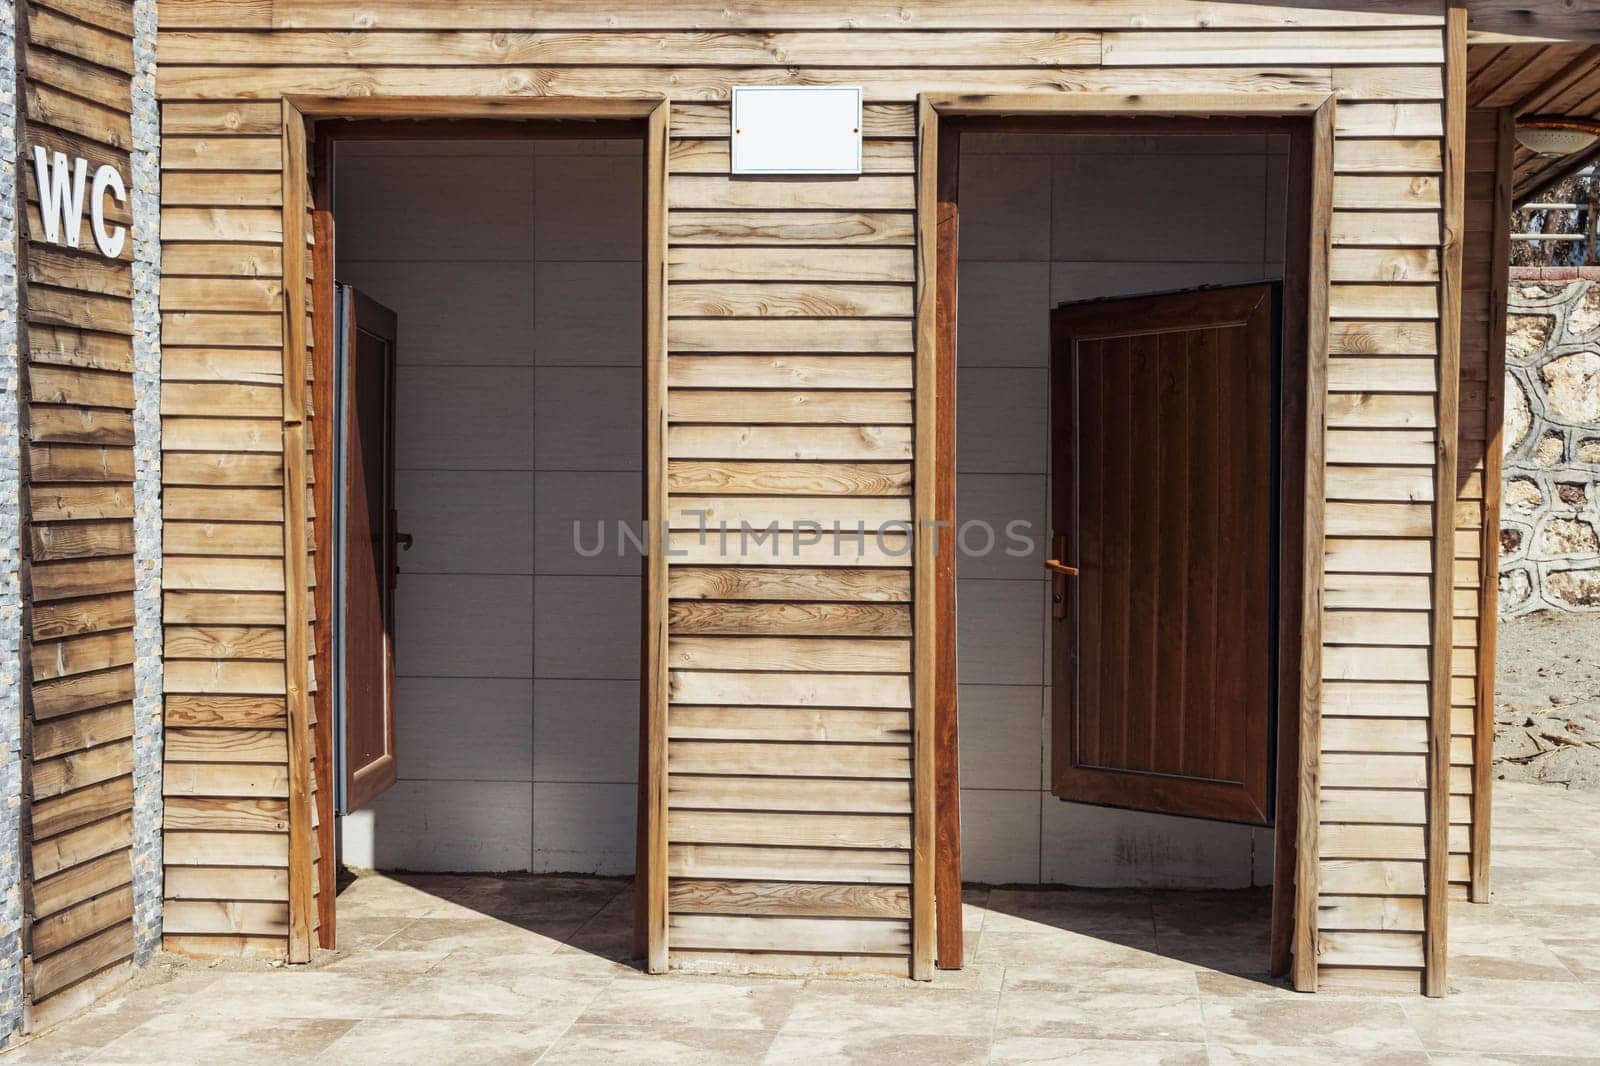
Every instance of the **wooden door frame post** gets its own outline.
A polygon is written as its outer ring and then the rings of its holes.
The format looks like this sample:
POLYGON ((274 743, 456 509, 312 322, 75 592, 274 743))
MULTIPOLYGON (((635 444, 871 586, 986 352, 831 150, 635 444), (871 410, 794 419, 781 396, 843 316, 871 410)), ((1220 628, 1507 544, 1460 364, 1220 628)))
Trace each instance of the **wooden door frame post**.
POLYGON ((914 615, 914 730, 913 977, 931 970, 935 936, 940 968, 961 963, 960 840, 956 678, 954 545, 947 560, 932 553, 927 534, 937 522, 954 520, 957 245, 958 153, 941 148, 941 120, 961 118, 1013 119, 1021 128, 1054 119, 1205 118, 1251 117, 1302 120, 1308 127, 1309 173, 1304 176, 1305 233, 1290 238, 1304 258, 1304 294, 1284 295, 1303 302, 1303 336, 1304 394, 1287 413, 1303 421, 1304 463, 1299 557, 1284 564, 1298 586, 1296 675, 1279 693, 1292 693, 1294 706, 1277 712, 1290 735, 1280 738, 1280 756, 1296 769, 1295 787, 1278 791, 1278 840, 1289 843, 1292 877, 1276 876, 1273 913, 1274 963, 1283 970, 1292 945, 1294 987, 1310 992, 1316 985, 1317 846, 1324 511, 1324 453, 1334 96, 1325 92, 1194 94, 1045 93, 925 94, 919 97, 918 154, 915 519, 918 527, 914 615))
POLYGON ((289 897, 288 962, 301 963, 310 961, 315 895, 313 860, 309 664, 311 652, 307 635, 309 624, 307 513, 306 431, 308 220, 308 148, 305 117, 287 98, 282 103, 282 197, 284 342, 282 368, 284 588, 285 631, 284 648, 289 808, 288 857, 289 897))

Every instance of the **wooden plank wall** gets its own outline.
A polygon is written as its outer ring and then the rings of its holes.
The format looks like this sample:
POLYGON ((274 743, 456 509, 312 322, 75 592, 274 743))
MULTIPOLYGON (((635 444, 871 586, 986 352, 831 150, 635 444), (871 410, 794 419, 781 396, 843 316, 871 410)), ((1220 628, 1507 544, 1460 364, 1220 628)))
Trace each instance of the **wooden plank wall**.
MULTIPOLYGON (((1423 958, 1436 377, 1441 236, 1443 0, 1326 5, 1129 0, 892 5, 622 1, 599 19, 579 0, 485 0, 448 11, 400 0, 164 0, 158 90, 168 104, 169 167, 231 169, 270 193, 276 157, 247 116, 284 93, 611 96, 668 92, 674 101, 669 207, 670 486, 678 509, 704 505, 719 519, 888 521, 905 515, 911 454, 912 106, 919 92, 1089 91, 1220 93, 1321 90, 1337 93, 1329 382, 1320 960, 1326 982, 1414 980, 1423 958), (860 84, 867 100, 867 173, 857 181, 733 182, 724 171, 727 90, 735 84, 860 84)), ((753 961, 830 965, 869 952, 903 966, 908 829, 908 571, 887 554, 847 567, 815 555, 766 567, 739 566, 682 529, 673 538, 691 554, 671 565, 671 941, 674 963, 753 961)), ((234 202, 199 205, 193 241, 270 258, 272 221, 234 202)), ((242 345, 270 380, 277 337, 264 317, 202 298, 189 313, 228 314, 258 329, 242 345)), ((242 373, 210 379, 238 405, 264 384, 242 373)), ((231 259, 214 267, 241 294, 264 282, 231 259)), ((257 442, 243 410, 228 416, 229 448, 257 442)), ((276 606, 272 590, 229 590, 245 605, 276 606)), ((230 499, 260 487, 241 476, 230 499)))
POLYGON ((288 782, 284 654, 283 292, 281 108, 270 104, 163 107, 163 402, 166 701, 165 946, 186 953, 283 957, 288 947, 288 782))
POLYGON ((86 209, 77 248, 44 240, 32 154, 34 146, 88 160, 88 174, 109 163, 131 188, 133 12, 128 0, 52 0, 18 6, 24 126, 17 163, 26 191, 24 271, 26 533, 24 591, 31 648, 31 710, 24 730, 24 797, 31 878, 25 885, 25 976, 30 1028, 48 1024, 125 976, 135 949, 132 845, 134 696, 133 343, 131 203, 109 202, 108 221, 131 229, 116 260, 104 258, 96 248, 86 209))
POLYGON ((1511 112, 1499 109, 1473 109, 1468 116, 1461 371, 1461 419, 1456 540, 1454 648, 1452 691, 1452 765, 1458 777, 1452 800, 1452 862, 1465 853, 1467 869, 1452 865, 1451 891, 1484 903, 1489 899, 1489 789, 1492 780, 1495 628, 1497 617, 1501 423, 1503 415, 1505 320, 1508 292, 1512 143, 1511 112))

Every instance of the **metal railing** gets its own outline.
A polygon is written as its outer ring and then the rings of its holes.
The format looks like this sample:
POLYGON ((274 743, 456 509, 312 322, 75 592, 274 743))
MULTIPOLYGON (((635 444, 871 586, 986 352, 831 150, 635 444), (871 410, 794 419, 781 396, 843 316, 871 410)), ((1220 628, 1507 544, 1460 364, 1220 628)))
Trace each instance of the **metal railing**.
POLYGON ((1511 237, 1513 264, 1531 266, 1579 266, 1600 264, 1600 241, 1596 238, 1600 224, 1600 166, 1590 166, 1554 188, 1545 199, 1522 205, 1516 209, 1511 237))

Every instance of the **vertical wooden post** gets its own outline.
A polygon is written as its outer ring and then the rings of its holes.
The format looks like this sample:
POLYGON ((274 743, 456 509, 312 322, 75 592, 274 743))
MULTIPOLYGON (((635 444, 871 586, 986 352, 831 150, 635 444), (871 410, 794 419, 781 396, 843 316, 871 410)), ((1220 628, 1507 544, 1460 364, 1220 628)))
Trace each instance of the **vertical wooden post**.
POLYGON ((639 801, 635 885, 635 953, 644 957, 652 974, 668 969, 667 844, 667 614, 668 600, 665 469, 667 440, 666 320, 666 198, 670 105, 663 99, 647 119, 646 152, 644 351, 644 517, 647 524, 649 553, 644 565, 639 801))
POLYGON ((1470 898, 1475 902, 1489 902, 1490 894, 1494 718, 1498 616, 1498 572, 1502 486, 1502 443, 1512 197, 1515 113, 1503 108, 1497 114, 1495 152, 1493 230, 1491 245, 1485 404, 1479 574, 1477 663, 1475 689, 1472 816, 1470 851, 1470 898))
POLYGON ((1296 990, 1311 992, 1317 988, 1320 784, 1320 741, 1325 508, 1324 450, 1326 410, 1325 400, 1329 325, 1329 267, 1331 232, 1335 102, 1330 98, 1319 107, 1311 122, 1310 230, 1306 276, 1305 426, 1304 521, 1301 563, 1302 600, 1297 771, 1292 980, 1296 990))
POLYGON ((940 131, 937 148, 936 327, 937 335, 936 520, 941 523, 936 559, 938 638, 934 733, 936 837, 935 852, 936 963, 940 969, 961 969, 964 961, 961 873, 961 836, 956 623, 956 482, 955 465, 958 257, 958 197, 960 134, 959 127, 940 131))
POLYGON ((308 643, 306 413, 307 140, 303 115, 286 99, 282 104, 283 355, 283 410, 285 679, 289 806, 288 863, 289 887, 288 962, 302 963, 310 960, 314 893, 313 889, 311 764, 308 677, 308 643))
POLYGON ((918 980, 932 979, 935 949, 934 866, 936 807, 934 772, 934 723, 939 671, 936 560, 932 551, 937 489, 937 292, 935 283, 938 245, 937 216, 939 167, 938 142, 938 113, 927 96, 919 97, 915 302, 916 314, 913 487, 914 547, 913 593, 913 761, 911 978, 918 980))
POLYGON ((1438 372, 1436 449, 1432 566, 1433 592, 1430 673, 1430 707, 1425 884, 1424 953, 1424 993, 1432 998, 1445 995, 1447 980, 1447 902, 1449 851, 1452 626, 1459 383, 1466 130, 1466 0, 1449 0, 1445 33, 1445 124, 1438 372))
POLYGON ((314 598, 314 663, 318 687, 314 698, 315 718, 317 844, 324 861, 317 865, 318 946, 332 950, 336 945, 336 862, 333 766, 333 622, 336 606, 333 601, 333 507, 337 480, 333 465, 333 444, 338 416, 334 403, 334 284, 333 147, 331 137, 319 136, 313 148, 315 157, 312 202, 312 375, 311 396, 312 479, 315 503, 312 539, 316 578, 314 598))

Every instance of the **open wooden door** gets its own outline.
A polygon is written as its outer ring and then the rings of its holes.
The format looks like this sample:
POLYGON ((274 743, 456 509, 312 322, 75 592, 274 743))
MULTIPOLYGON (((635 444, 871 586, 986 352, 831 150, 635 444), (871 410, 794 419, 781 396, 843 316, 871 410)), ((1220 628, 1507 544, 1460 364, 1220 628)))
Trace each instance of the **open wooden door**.
POLYGON ((397 546, 409 547, 409 538, 397 534, 394 498, 394 401, 396 314, 347 285, 339 287, 343 362, 341 442, 343 497, 341 666, 342 674, 342 755, 345 813, 361 808, 396 782, 393 632, 397 546))
POLYGON ((1262 284, 1061 306, 1052 314, 1052 498, 1054 603, 1052 633, 1052 791, 1062 799, 1264 825, 1270 822, 1276 638, 1278 374, 1277 285, 1262 284))

